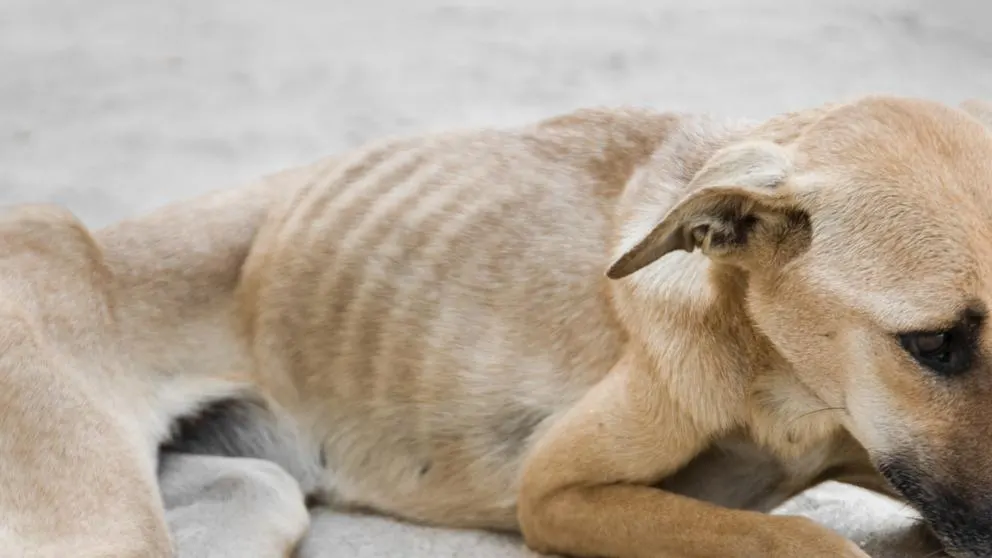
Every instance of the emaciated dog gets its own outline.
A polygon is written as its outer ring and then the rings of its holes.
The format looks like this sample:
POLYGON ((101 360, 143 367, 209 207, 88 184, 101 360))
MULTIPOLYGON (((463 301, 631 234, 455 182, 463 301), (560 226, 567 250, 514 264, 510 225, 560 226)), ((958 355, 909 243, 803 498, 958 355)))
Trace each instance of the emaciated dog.
POLYGON ((865 557, 858 545, 806 519, 764 513, 795 494, 831 478, 887 494, 915 507, 952 557, 992 557, 992 137, 986 104, 970 103, 962 110, 923 100, 875 96, 747 123, 633 109, 586 109, 518 128, 466 131, 387 140, 237 189, 180 204, 91 233, 65 211, 42 206, 16 208, 0 221, 0 550, 4 556, 131 556, 288 556, 308 526, 304 501, 380 513, 432 525, 519 531, 533 550, 583 557, 641 558, 865 557))

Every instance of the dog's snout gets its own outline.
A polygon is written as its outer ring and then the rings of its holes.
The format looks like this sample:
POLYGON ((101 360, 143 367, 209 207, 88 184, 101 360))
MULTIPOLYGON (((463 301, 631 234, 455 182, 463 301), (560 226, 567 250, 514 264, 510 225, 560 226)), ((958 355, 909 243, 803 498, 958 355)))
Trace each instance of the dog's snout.
POLYGON ((880 460, 879 470, 889 483, 912 504, 944 546, 947 553, 956 558, 992 558, 992 491, 981 489, 959 479, 942 480, 932 469, 916 461, 900 457, 880 460))

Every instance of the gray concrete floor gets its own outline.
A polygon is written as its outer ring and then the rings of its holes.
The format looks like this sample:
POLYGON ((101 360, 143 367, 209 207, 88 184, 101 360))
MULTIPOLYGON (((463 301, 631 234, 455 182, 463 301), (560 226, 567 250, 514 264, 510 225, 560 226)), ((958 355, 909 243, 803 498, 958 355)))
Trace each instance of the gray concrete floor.
POLYGON ((583 105, 622 104, 756 116, 869 92, 891 92, 956 102, 966 96, 992 95, 992 34, 987 31, 992 2, 977 0, 465 0, 461 1, 419 0, 0 0, 0 202, 52 201, 68 205, 93 226, 210 189, 236 184, 265 172, 304 161, 383 135, 451 126, 514 123, 583 105))

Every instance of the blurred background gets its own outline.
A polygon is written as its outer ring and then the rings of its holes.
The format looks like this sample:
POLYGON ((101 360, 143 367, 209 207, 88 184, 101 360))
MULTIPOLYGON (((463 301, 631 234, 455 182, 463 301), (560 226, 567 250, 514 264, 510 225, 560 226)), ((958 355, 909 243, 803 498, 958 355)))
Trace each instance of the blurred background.
MULTIPOLYGON (((186 197, 239 183, 386 135, 415 133, 453 126, 510 125, 589 105, 636 105, 756 118, 856 95, 879 92, 928 97, 953 104, 970 97, 992 98, 992 0, 357 0, 0 0, 0 203, 53 202, 67 206, 94 227, 186 197)), ((306 558, 397 556, 508 556, 520 542, 466 531, 432 539, 425 529, 374 518, 357 520, 327 513, 317 520, 306 558)), ((833 486, 791 502, 783 511, 811 515, 870 546, 884 525, 899 526, 913 521, 906 508, 833 486)), ((909 551, 879 540, 887 555, 905 557, 909 551)))
POLYGON ((65 204, 94 226, 215 188, 233 186, 264 173, 308 161, 377 137, 455 126, 515 124, 585 105, 638 105, 756 117, 864 93, 889 92, 956 102, 968 97, 992 97, 992 2, 983 0, 341 0, 0 0, 0 203, 45 201, 65 204))

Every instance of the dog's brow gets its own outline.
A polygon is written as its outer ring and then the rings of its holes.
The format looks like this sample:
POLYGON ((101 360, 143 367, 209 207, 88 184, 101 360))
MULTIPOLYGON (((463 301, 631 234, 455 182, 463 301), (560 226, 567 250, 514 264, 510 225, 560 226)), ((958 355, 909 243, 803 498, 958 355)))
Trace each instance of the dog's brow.
POLYGON ((941 297, 941 301, 931 300, 926 306, 899 297, 864 293, 857 304, 866 315, 872 316, 878 325, 887 330, 894 333, 922 332, 927 331, 932 332, 950 330, 965 320, 967 316, 984 317, 983 306, 976 305, 967 299, 957 303, 952 302, 941 297))
POLYGON ((928 320, 923 320, 918 324, 908 329, 903 329, 903 331, 932 331, 932 332, 949 330, 961 324, 971 324, 977 321, 983 321, 987 315, 987 306, 981 301, 976 299, 972 299, 963 304, 951 315, 944 319, 928 320))
POLYGON ((814 266, 801 271, 803 278, 811 285, 845 303, 873 321, 880 327, 890 332, 937 331, 951 328, 960 322, 965 313, 973 312, 980 317, 986 314, 986 305, 966 290, 951 290, 946 288, 946 282, 921 280, 927 282, 927 288, 919 281, 906 280, 910 284, 898 289, 867 281, 851 281, 851 273, 835 266, 814 266), (906 296, 907 288, 917 292, 930 292, 927 297, 906 296))

